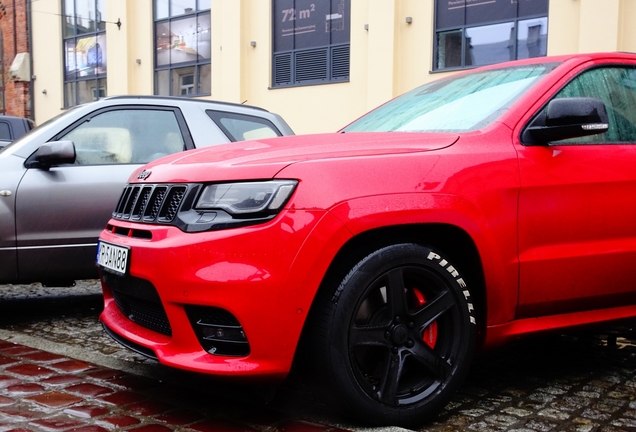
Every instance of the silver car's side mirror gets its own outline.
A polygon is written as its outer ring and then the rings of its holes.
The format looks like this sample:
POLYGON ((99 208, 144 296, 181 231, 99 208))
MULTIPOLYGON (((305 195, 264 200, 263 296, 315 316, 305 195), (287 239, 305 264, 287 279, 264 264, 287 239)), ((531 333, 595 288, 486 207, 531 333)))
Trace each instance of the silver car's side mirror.
POLYGON ((74 143, 71 141, 65 140, 67 141, 55 141, 44 144, 37 149, 27 160, 25 163, 25 168, 38 168, 46 170, 53 166, 56 166, 64 164, 74 164, 76 157, 76 153, 74 143))

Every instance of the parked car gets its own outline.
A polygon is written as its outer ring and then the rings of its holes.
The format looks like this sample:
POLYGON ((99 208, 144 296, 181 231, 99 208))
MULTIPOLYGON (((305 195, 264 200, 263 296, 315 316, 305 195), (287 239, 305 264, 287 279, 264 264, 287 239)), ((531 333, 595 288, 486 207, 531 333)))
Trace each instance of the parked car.
POLYGON ((631 269, 636 259, 636 55, 613 53, 540 58, 506 63, 459 73, 419 87, 381 106, 336 133, 234 143, 165 158, 134 171, 105 230, 101 234, 97 262, 100 268, 105 301, 101 320, 107 332, 122 344, 172 367, 213 375, 283 379, 289 372, 294 359, 307 358, 312 372, 331 388, 329 396, 363 423, 415 426, 431 418, 442 409, 465 379, 474 351, 494 347, 520 335, 636 316, 636 290, 631 269))
POLYGON ((27 135, 4 148, 0 153, 0 260, 0 284, 40 282, 46 285, 72 285, 75 279, 98 278, 95 262, 97 238, 110 217, 128 177, 134 170, 157 157, 186 150, 257 137, 288 135, 293 132, 280 116, 256 107, 191 99, 145 96, 120 96, 107 98, 67 110, 61 115, 39 126, 27 135))
POLYGON ((0 115, 0 148, 19 138, 27 133, 35 127, 35 123, 30 119, 16 116, 4 115, 0 115))

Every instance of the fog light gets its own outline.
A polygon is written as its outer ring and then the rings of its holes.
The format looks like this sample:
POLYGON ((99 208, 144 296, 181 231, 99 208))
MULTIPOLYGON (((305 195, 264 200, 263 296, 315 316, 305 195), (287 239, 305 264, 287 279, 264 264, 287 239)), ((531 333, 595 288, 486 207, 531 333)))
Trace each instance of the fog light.
POLYGON ((250 349, 246 334, 237 319, 229 312, 223 309, 212 307, 186 306, 185 309, 194 330, 203 349, 210 354, 229 356, 245 356, 250 353, 250 349))

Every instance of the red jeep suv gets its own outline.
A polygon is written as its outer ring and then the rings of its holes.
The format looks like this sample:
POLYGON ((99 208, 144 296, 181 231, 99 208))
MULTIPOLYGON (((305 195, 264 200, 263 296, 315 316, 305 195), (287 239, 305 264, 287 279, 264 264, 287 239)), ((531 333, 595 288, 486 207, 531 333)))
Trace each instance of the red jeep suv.
POLYGON ((215 375, 283 379, 301 351, 351 414, 366 423, 410 426, 420 424, 442 409, 467 374, 474 351, 497 345, 524 334, 636 316, 636 287, 631 269, 636 261, 636 54, 601 53, 523 60, 463 72, 419 87, 377 108, 337 133, 238 142, 167 156, 133 173, 101 238, 96 262, 100 268, 106 306, 100 318, 107 332, 122 344, 172 367, 215 375))

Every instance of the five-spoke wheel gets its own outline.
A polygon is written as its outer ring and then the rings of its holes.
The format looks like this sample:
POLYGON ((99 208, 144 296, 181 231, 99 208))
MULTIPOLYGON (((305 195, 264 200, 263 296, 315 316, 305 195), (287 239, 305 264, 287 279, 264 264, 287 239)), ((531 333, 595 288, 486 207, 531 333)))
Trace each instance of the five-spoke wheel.
POLYGON ((472 358, 476 334, 474 308, 469 288, 460 271, 437 251, 416 244, 397 244, 380 249, 372 253, 355 265, 337 287, 329 293, 331 299, 320 313, 324 327, 315 347, 321 356, 330 366, 330 380, 359 418, 372 423, 410 426, 421 423, 441 409, 464 378, 472 358))

